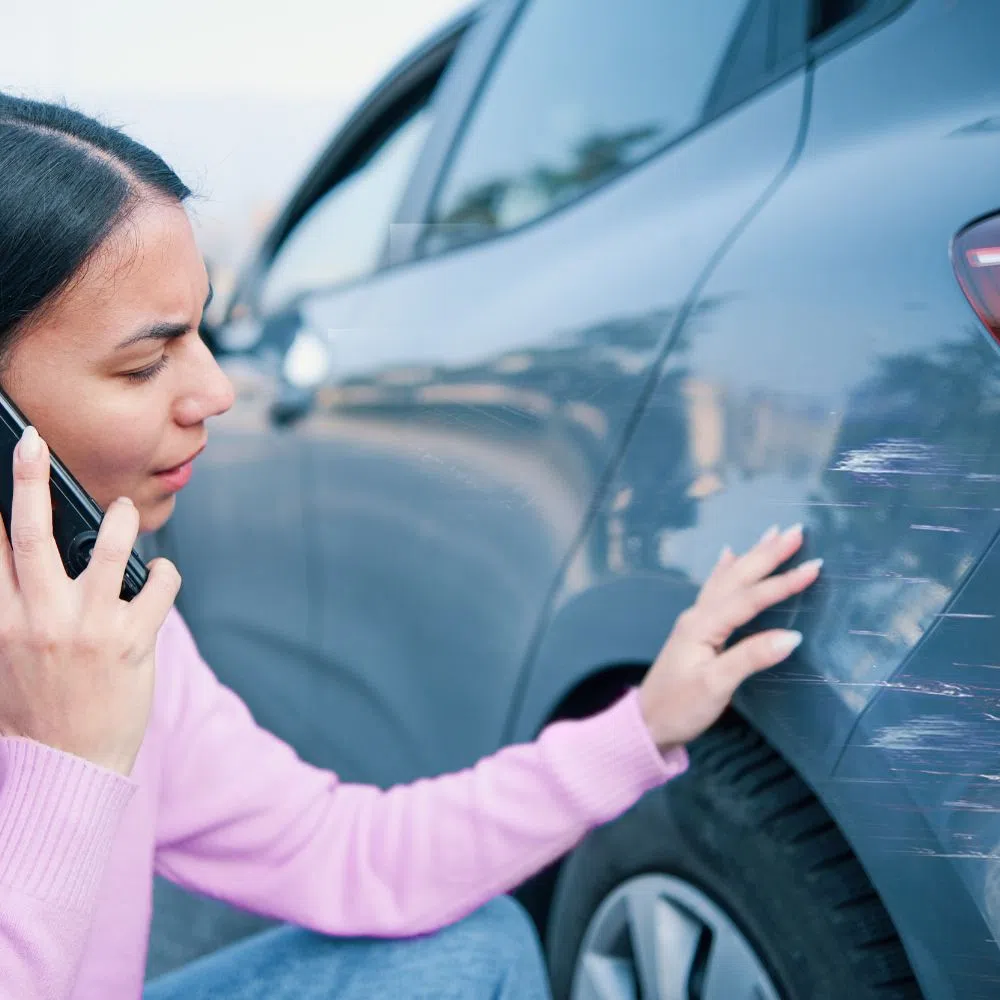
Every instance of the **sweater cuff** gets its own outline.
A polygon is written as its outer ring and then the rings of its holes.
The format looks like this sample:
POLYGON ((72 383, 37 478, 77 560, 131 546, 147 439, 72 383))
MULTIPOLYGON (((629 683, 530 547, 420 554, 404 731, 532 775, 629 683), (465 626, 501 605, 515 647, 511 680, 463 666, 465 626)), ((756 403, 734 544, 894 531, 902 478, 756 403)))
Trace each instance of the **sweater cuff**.
POLYGON ((109 858, 118 823, 137 786, 130 779, 70 754, 23 738, 0 738, 0 884, 33 897, 73 909, 84 909, 94 898, 109 858))
POLYGON ((642 714, 637 689, 633 688, 608 708, 595 715, 573 724, 577 727, 572 751, 576 758, 574 770, 585 781, 585 789, 580 789, 593 821, 605 822, 628 810, 648 791, 683 773, 690 764, 685 746, 675 747, 662 754, 653 740, 642 714))

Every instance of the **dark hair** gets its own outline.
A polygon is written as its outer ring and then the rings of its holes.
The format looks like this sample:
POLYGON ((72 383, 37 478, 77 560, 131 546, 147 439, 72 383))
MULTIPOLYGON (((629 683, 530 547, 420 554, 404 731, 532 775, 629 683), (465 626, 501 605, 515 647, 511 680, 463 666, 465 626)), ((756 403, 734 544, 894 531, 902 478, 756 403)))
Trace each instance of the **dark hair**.
POLYGON ((181 203, 192 193, 159 156, 118 130, 68 107, 0 94, 0 367, 18 333, 32 317, 70 285, 92 255, 145 197, 158 195, 181 203))

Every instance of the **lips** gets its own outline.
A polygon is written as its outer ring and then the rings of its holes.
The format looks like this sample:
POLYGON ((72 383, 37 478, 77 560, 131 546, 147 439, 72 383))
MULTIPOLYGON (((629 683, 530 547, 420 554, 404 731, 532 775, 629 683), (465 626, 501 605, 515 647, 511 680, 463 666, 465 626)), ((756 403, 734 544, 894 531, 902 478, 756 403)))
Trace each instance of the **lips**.
POLYGON ((204 443, 199 449, 178 465, 161 471, 155 474, 158 481, 170 492, 175 492, 186 486, 191 477, 193 461, 205 448, 204 443))
POLYGON ((190 465, 204 450, 207 444, 203 443, 197 450, 178 464, 159 471, 155 475, 168 475, 176 472, 185 466, 190 465))

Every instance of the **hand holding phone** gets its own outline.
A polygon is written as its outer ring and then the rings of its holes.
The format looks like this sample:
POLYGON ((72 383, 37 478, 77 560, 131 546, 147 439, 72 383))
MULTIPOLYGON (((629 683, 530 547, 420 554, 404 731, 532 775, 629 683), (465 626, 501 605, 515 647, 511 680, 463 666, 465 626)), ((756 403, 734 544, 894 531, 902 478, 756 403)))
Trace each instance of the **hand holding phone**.
MULTIPOLYGON (((52 511, 52 532, 66 571, 74 579, 87 567, 104 515, 100 507, 55 455, 50 455, 52 511)), ((11 529, 11 514, 14 488, 13 463, 15 450, 29 422, 6 393, 0 390, 0 514, 9 537, 11 529)), ((139 555, 133 550, 125 567, 121 589, 121 599, 130 600, 139 593, 148 576, 148 569, 139 555)))
POLYGON ((53 530, 54 507, 48 450, 33 428, 28 427, 13 457, 9 537, 0 525, 0 737, 18 737, 42 743, 126 775, 130 773, 145 734, 154 690, 156 636, 174 601, 181 579, 168 560, 153 560, 145 584, 130 602, 121 599, 122 585, 139 527, 139 512, 128 499, 114 502, 100 523, 87 566, 73 578, 67 572, 53 530))

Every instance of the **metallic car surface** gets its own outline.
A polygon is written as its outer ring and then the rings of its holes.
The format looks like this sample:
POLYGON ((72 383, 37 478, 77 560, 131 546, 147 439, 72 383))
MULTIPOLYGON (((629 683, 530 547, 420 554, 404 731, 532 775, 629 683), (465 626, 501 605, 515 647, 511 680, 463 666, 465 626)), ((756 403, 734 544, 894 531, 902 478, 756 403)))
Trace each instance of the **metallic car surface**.
MULTIPOLYGON (((552 696, 579 671, 580 648, 562 634, 592 634, 602 605, 617 609, 612 625, 624 638, 635 606, 646 621, 657 601, 672 614, 686 604, 725 543, 745 546, 770 522, 806 524, 808 554, 826 557, 823 579, 809 595, 771 617, 804 630, 806 641, 789 664, 743 687, 736 704, 815 788, 853 844, 893 916, 928 997, 994 997, 998 960, 996 736, 996 558, 990 545, 1000 527, 1000 454, 997 350, 961 293, 948 258, 951 238, 969 222, 999 208, 1000 88, 988 54, 1000 11, 990 5, 918 3, 896 22, 815 66, 806 142, 792 173, 709 276, 665 359, 660 378, 558 592, 513 736, 529 733, 552 696)), ((639 626, 618 660, 648 663, 662 635, 639 626)), ((614 650, 602 649, 591 670, 615 661, 614 650)))
POLYGON ((247 700, 259 721, 349 779, 389 784, 468 765, 504 742, 531 738, 574 691, 613 668, 646 666, 726 543, 745 548, 770 522, 806 524, 808 553, 827 559, 821 583, 767 620, 803 629, 806 639, 790 663, 742 688, 736 707, 810 783, 854 847, 894 920, 926 995, 934 1000, 995 997, 1000 979, 996 727, 1000 722, 996 596, 1000 582, 1000 451, 997 349, 961 293, 948 253, 953 235, 973 220, 1000 210, 1000 84, 995 55, 1000 6, 986 0, 917 0, 840 48, 816 49, 802 66, 620 178, 532 225, 484 243, 422 260, 411 251, 438 173, 516 5, 493 4, 471 31, 439 88, 435 125, 403 201, 400 235, 378 273, 345 287, 312 291, 294 303, 294 327, 328 343, 331 372, 282 427, 272 417, 284 348, 222 359, 240 390, 161 541, 186 574, 181 605, 210 663, 247 700))

